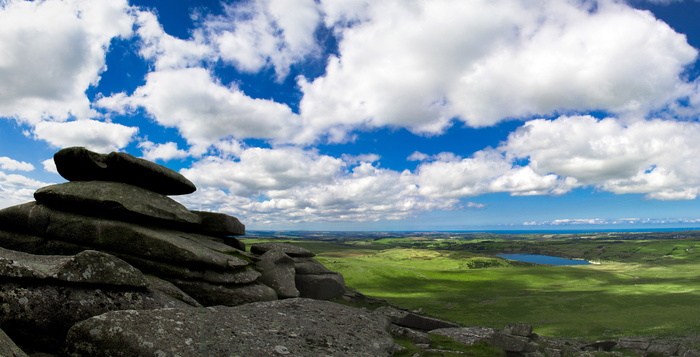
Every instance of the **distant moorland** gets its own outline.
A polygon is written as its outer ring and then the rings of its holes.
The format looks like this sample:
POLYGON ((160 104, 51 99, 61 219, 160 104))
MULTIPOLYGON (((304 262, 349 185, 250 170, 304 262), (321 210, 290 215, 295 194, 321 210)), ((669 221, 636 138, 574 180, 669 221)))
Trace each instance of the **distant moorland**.
POLYGON ((502 327, 511 322, 523 322, 533 324, 537 333, 550 336, 598 339, 625 336, 687 336, 700 334, 700 319, 696 314, 700 293, 700 231, 631 233, 533 234, 369 232, 258 232, 247 233, 245 241, 250 243, 261 240, 283 240, 312 250, 320 261, 332 270, 342 273, 348 285, 367 295, 383 299, 398 305, 436 315, 464 324, 493 327, 502 327), (570 266, 553 266, 519 262, 495 257, 503 253, 529 253, 588 260, 597 264, 570 266))

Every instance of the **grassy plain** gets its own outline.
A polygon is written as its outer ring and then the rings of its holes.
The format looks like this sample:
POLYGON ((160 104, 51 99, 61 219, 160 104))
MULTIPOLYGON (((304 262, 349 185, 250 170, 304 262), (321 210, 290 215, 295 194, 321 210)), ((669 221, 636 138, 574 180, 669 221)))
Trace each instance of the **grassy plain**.
POLYGON ((418 309, 467 325, 502 327, 509 323, 522 322, 533 324, 536 332, 546 336, 597 339, 625 336, 684 336, 700 334, 700 238, 677 235, 673 238, 634 240, 608 239, 604 236, 585 239, 578 237, 526 237, 522 240, 408 239, 347 240, 339 242, 291 241, 315 252, 318 260, 332 270, 342 273, 348 285, 363 293, 407 308, 418 309), (495 254, 516 252, 543 254, 594 261, 601 264, 570 266, 550 266, 510 261, 496 257, 495 254))

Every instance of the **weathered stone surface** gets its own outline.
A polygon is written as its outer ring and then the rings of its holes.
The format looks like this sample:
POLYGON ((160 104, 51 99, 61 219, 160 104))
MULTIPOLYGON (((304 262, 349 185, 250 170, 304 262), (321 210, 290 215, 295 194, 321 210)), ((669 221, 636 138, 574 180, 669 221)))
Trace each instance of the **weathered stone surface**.
POLYGON ((488 342, 496 331, 496 329, 484 327, 466 327, 462 328, 458 327, 452 328, 442 328, 429 331, 429 333, 448 337, 467 345, 472 345, 481 342, 488 342))
POLYGON ((83 147, 71 147, 60 150, 54 154, 54 160, 57 170, 61 176, 67 180, 72 181, 103 180, 107 178, 107 166, 106 159, 107 155, 93 152, 83 147))
POLYGON ((198 215, 201 220, 200 228, 202 233, 207 235, 220 236, 245 235, 245 225, 240 222, 237 218, 226 214, 213 212, 201 211, 190 211, 194 214, 198 215))
POLYGON ((293 258, 295 263, 295 270, 297 274, 323 274, 334 273, 328 269, 322 264, 316 260, 312 258, 293 258))
POLYGON ((127 309, 148 309, 184 307, 190 306, 181 301, 159 292, 149 292, 145 289, 133 290, 119 289, 115 290, 91 287, 54 285, 32 284, 25 281, 0 283, 0 301, 2 301, 2 314, 0 314, 0 328, 11 332, 15 342, 23 344, 46 343, 48 351, 63 343, 67 330, 77 322, 109 311, 127 309), (42 336, 46 341, 35 341, 37 336, 42 336))
POLYGON ((0 277, 26 279, 51 279, 74 283, 126 286, 137 287, 145 287, 147 283, 142 273, 121 259, 105 253, 88 250, 72 256, 36 255, 0 248, 0 277))
POLYGON ((295 279, 296 288, 299 290, 301 297, 315 299, 326 300, 341 296, 344 294, 345 290, 344 277, 338 273, 332 273, 330 274, 306 275, 296 274, 295 279))
POLYGON ((243 267, 249 265, 246 260, 216 251, 207 247, 212 243, 182 232, 172 230, 151 228, 129 223, 92 217, 88 217, 56 210, 32 202, 27 204, 10 207, 0 211, 0 224, 14 220, 10 223, 23 232, 51 239, 89 246, 94 248, 129 254, 135 254, 158 261, 172 262, 191 266, 208 267, 215 269, 225 269, 243 267))
POLYGON ((644 350, 648 349, 651 344, 651 339, 647 338, 639 338, 630 337, 626 338, 619 339, 619 345, 621 349, 630 350, 644 350))
POLYGON ((147 274, 151 274, 168 279, 177 279, 201 281, 217 284, 245 284, 253 282, 260 277, 261 273, 251 267, 244 267, 225 270, 196 269, 174 264, 165 263, 128 255, 119 254, 120 257, 147 274))
POLYGON ((149 291, 157 291, 166 295, 174 298, 194 307, 202 307, 202 305, 180 289, 173 284, 167 281, 151 275, 144 276, 148 282, 148 287, 149 291))
POLYGON ((141 223, 164 225, 179 224, 183 226, 201 224, 200 216, 189 211, 185 206, 166 196, 134 185, 119 182, 99 181, 77 181, 47 186, 37 190, 34 195, 37 202, 60 210, 76 212, 98 217, 141 223))
POLYGON ((0 330, 0 356, 5 357, 28 357, 28 355, 17 346, 4 332, 5 331, 0 330))
POLYGON ((515 336, 507 334, 500 332, 495 332, 491 337, 490 344, 505 351, 514 352, 533 352, 537 350, 537 344, 531 342, 528 338, 519 336, 515 336))
POLYGON ((295 275, 294 260, 282 251, 277 249, 272 249, 263 254, 260 261, 255 265, 262 270, 262 274, 258 281, 274 289, 279 298, 286 298, 299 297, 300 293, 295 284, 295 275))
POLYGON ((214 284, 198 281, 172 280, 173 283, 189 295, 205 306, 223 305, 226 306, 236 306, 249 303, 261 301, 271 301, 277 299, 277 294, 273 289, 265 285, 259 283, 255 283, 244 285, 230 285, 214 284))
POLYGON ((426 333, 421 332, 411 329, 393 324, 392 324, 390 329, 391 335, 404 338, 411 340, 415 343, 424 344, 429 344, 433 342, 426 333))
POLYGON ((444 328, 456 328, 460 326, 452 323, 429 317, 418 315, 407 311, 401 310, 387 306, 376 309, 375 312, 382 314, 390 319, 392 323, 401 326, 425 331, 429 331, 444 328))
POLYGON ((512 335, 519 336, 527 337, 531 335, 533 331, 533 326, 529 324, 521 323, 513 323, 507 325, 503 330, 504 333, 512 335))
POLYGON ((251 251, 252 253, 261 255, 270 250, 274 249, 278 249, 282 251, 291 257, 312 257, 316 255, 307 249, 295 246, 290 244, 282 243, 268 242, 270 243, 256 243, 251 246, 251 251))
POLYGON ((73 356, 133 356, 176 355, 196 357, 201 356, 234 356, 266 357, 279 355, 300 356, 374 357, 391 355, 395 345, 388 331, 389 324, 386 319, 364 310, 327 302, 302 299, 287 299, 277 301, 256 303, 235 307, 219 307, 146 311, 128 311, 112 312, 86 320, 75 325, 68 334, 68 351, 73 356))
POLYGON ((143 159, 137 158, 125 153, 113 152, 107 155, 93 152, 81 147, 71 147, 60 150, 53 156, 59 174, 69 181, 90 181, 94 180, 124 182, 166 195, 176 195, 192 193, 197 189, 190 181, 180 174, 168 168, 143 159))

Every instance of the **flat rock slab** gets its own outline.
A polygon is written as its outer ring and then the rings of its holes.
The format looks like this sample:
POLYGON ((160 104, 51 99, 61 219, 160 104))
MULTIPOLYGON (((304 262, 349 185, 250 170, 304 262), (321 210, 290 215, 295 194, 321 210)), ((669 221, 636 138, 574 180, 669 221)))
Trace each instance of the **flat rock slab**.
POLYGON ((183 176, 175 171, 163 166, 125 153, 113 152, 109 154, 101 154, 90 151, 83 147, 70 147, 61 150, 54 154, 54 159, 58 171, 61 176, 70 181, 90 181, 94 180, 124 182, 166 195, 176 195, 193 193, 196 189, 193 183, 183 176))
POLYGON ((389 323, 387 319, 365 310, 328 302, 305 299, 288 299, 269 302, 256 303, 235 307, 220 307, 142 311, 127 311, 111 312, 85 320, 75 325, 68 333, 67 345, 70 356, 170 356, 178 355, 195 357, 202 356, 238 356, 265 357, 282 355, 295 356, 335 356, 370 357, 389 356, 393 353, 395 344, 388 331, 389 323))
POLYGON ((33 194, 37 202, 62 210, 83 213, 94 216, 134 222, 165 225, 169 224, 198 225, 202 221, 200 216, 189 211, 185 206, 166 196, 140 187, 125 183, 105 181, 77 181, 43 187, 33 194))
POLYGON ((227 236, 244 235, 245 233, 245 225, 242 223, 235 217, 226 214, 214 212, 200 211, 190 211, 194 214, 200 217, 201 221, 200 229, 203 234, 209 235, 227 237, 227 236))
POLYGON ((380 313, 389 318, 393 324, 405 327, 426 331, 444 328, 452 328, 459 327, 458 325, 453 323, 426 316, 423 316, 406 311, 386 306, 378 308, 376 312, 380 313))
POLYGON ((45 238, 87 246, 97 249, 138 256, 159 261, 170 262, 205 269, 224 270, 244 267, 250 264, 246 260, 212 249, 212 246, 235 250, 231 247, 182 232, 173 230, 147 227, 135 224, 118 221, 85 216, 53 209, 35 202, 0 209, 0 224, 5 224, 26 234, 32 234, 45 238))
POLYGON ((276 249, 280 250, 291 257, 312 257, 316 255, 307 249, 284 243, 269 242, 267 243, 256 243, 251 246, 251 251, 252 253, 261 255, 272 249, 276 249))
POLYGON ((146 286, 147 282, 141 272, 124 261, 106 253, 90 250, 84 251, 72 256, 42 255, 36 255, 0 248, 0 277, 22 279, 48 279, 74 283, 142 287, 146 286))
POLYGON ((497 331, 496 329, 485 327, 465 327, 463 328, 457 327, 455 328, 441 328, 429 331, 429 333, 448 337, 466 345, 472 345, 481 342, 489 342, 493 336, 497 331))
POLYGON ((256 282, 249 284, 242 285, 226 284, 213 284, 201 281, 190 281, 173 279, 173 283, 189 295, 205 306, 223 305, 224 306, 236 306, 255 302, 276 300, 278 297, 275 290, 263 284, 256 282))

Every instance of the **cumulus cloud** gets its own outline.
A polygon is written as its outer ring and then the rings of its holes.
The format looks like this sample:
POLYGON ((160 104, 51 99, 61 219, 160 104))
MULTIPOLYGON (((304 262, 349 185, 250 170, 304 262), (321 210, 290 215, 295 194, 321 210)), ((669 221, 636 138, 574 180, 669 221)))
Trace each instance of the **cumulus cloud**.
POLYGON ((49 185, 48 183, 41 182, 22 175, 10 174, 0 171, 0 207, 6 207, 32 201, 34 200, 33 193, 40 188, 49 185))
POLYGON ((292 141, 299 126, 299 117, 286 105, 268 100, 250 98, 236 87, 228 87, 216 81, 205 68, 184 68, 158 71, 147 74, 145 85, 138 88, 132 96, 127 97, 122 94, 115 98, 109 97, 101 99, 97 104, 108 109, 119 111, 127 107, 143 107, 153 116, 157 123, 163 126, 177 128, 182 136, 201 154, 210 146, 227 137, 233 137, 238 139, 255 138, 275 140, 292 141))
POLYGON ((43 140, 55 147, 62 148, 74 146, 83 146, 91 150, 98 152, 106 152, 116 151, 127 146, 139 129, 135 127, 130 127, 115 123, 110 123, 93 120, 77 120, 68 122, 41 122, 36 125, 33 132, 34 137, 38 139, 43 140))
POLYGON ((309 138, 328 133, 332 141, 344 141, 347 133, 355 127, 403 126, 416 133, 439 134, 456 118, 474 127, 489 126, 505 119, 600 109, 622 114, 660 107, 688 94, 690 86, 678 77, 695 59, 697 51, 688 45, 685 38, 647 12, 635 10, 623 4, 611 1, 599 1, 594 9, 591 2, 567 1, 547 1, 536 3, 521 1, 395 1, 369 2, 360 21, 340 30, 339 55, 330 59, 324 75, 313 80, 299 79, 304 96, 300 106, 309 138))
POLYGON ((127 0, 72 0, 32 1, 9 0, 0 2, 0 62, 0 116, 11 117, 34 125, 45 119, 64 120, 70 117, 85 118, 95 115, 84 92, 99 81, 101 72, 105 69, 105 54, 112 38, 130 36, 133 21, 128 12, 127 0))
POLYGON ((245 72, 257 72, 268 66, 273 66, 279 80, 287 76, 291 65, 300 61, 308 56, 320 52, 314 34, 321 18, 316 2, 312 0, 250 0, 224 5, 225 11, 224 15, 207 19, 205 26, 207 36, 214 46, 220 58, 245 72))
POLYGON ((0 157, 0 169, 10 171, 30 171, 34 170, 34 166, 31 164, 26 162, 22 162, 12 159, 8 157, 0 157))
POLYGON ((178 148, 177 144, 173 142, 169 142, 161 144, 157 144, 149 141, 144 141, 140 143, 139 142, 138 147, 142 149, 143 153, 143 158, 147 160, 153 161, 158 160, 162 160, 166 161, 178 158, 184 158, 189 155, 187 151, 179 149, 178 148))
POLYGON ((561 117, 555 120, 536 120, 530 121, 510 135, 502 150, 514 158, 526 158, 533 172, 540 175, 552 174, 572 180, 581 185, 592 186, 615 193, 645 193, 648 198, 663 199, 694 199, 700 190, 700 162, 695 154, 700 148, 700 124, 693 122, 683 122, 660 120, 639 121, 626 124, 623 120, 612 118, 598 119, 588 116, 571 117, 561 117))

